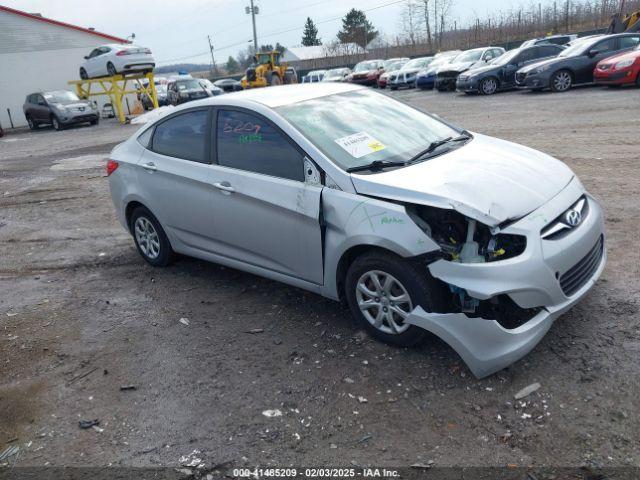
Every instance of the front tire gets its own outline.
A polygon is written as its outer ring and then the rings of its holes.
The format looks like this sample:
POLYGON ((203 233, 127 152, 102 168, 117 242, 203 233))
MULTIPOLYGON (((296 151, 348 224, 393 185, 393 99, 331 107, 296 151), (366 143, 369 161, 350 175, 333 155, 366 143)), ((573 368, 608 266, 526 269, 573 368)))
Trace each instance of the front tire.
POLYGON ((280 77, 276 74, 273 74, 272 73, 270 83, 269 81, 270 86, 278 86, 282 84, 280 77))
POLYGON ((79 72, 80 76, 81 79, 86 80, 88 79, 88 75, 85 69, 81 67, 79 72))
POLYGON ((64 129, 64 127, 62 124, 54 114, 51 118, 51 123, 54 129, 58 131, 60 131, 64 129))
POLYGON ((482 79, 479 90, 483 95, 492 95, 496 92, 498 88, 498 84, 496 79, 492 77, 482 79))
POLYGON ((151 212, 146 207, 138 206, 132 213, 130 221, 130 230, 133 235, 135 244, 139 253, 146 262, 155 267, 163 267, 169 265, 172 259, 173 251, 169 241, 162 227, 159 222, 151 212))
POLYGON ((571 88, 573 81, 572 73, 567 70, 561 70, 553 74, 551 78, 550 86, 552 91, 560 93, 567 91, 571 88))
POLYGON ((412 346, 418 344, 427 336, 428 332, 416 326, 406 323, 406 318, 415 306, 420 306, 426 311, 434 311, 443 297, 441 285, 430 276, 425 265, 384 252, 372 252, 358 257, 350 266, 346 275, 345 286, 346 298, 352 313, 358 323, 374 337, 382 342, 398 346, 412 346))

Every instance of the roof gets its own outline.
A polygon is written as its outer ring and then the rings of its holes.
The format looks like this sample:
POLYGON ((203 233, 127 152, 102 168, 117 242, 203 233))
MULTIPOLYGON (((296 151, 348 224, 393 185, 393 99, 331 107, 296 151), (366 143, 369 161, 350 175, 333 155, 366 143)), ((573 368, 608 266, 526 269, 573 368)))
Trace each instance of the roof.
MULTIPOLYGON (((348 92, 358 90, 367 90, 366 87, 352 84, 337 82, 319 82, 311 84, 296 84, 265 88, 258 88, 246 90, 213 97, 198 101, 200 104, 211 105, 222 103, 231 103, 235 104, 250 103, 258 103, 273 108, 305 101, 330 95, 348 92)), ((193 101, 182 105, 194 105, 193 101)))
POLYGON ((0 5, 0 12, 5 12, 34 20, 82 32, 93 35, 122 44, 123 43, 128 43, 128 40, 89 29, 51 19, 37 15, 32 14, 0 5))

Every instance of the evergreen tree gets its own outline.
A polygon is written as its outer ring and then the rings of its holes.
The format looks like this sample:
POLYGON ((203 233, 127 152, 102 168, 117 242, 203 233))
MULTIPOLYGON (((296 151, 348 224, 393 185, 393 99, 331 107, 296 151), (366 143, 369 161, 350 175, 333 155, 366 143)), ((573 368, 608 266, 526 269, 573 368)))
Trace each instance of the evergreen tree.
POLYGON ((230 56, 229 56, 227 61, 226 68, 229 74, 237 71, 239 67, 239 65, 237 61, 234 57, 230 56))
POLYGON ((322 44, 321 40, 317 37, 318 30, 313 21, 308 17, 305 24, 304 29, 302 40, 301 42, 303 46, 317 46, 322 44))
POLYGON ((342 18, 342 29, 337 33, 338 40, 342 43, 355 43, 364 48, 372 40, 378 36, 378 32, 370 22, 368 21, 364 12, 353 8, 342 18))

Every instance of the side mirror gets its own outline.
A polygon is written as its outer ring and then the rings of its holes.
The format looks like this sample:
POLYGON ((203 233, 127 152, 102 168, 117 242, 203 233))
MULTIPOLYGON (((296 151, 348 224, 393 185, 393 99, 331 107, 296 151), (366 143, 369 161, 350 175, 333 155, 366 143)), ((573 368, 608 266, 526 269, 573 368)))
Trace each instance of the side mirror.
POLYGON ((86 60, 89 59, 89 56, 84 55, 86 56, 82 57, 86 60))
POLYGON ((591 50, 588 52, 588 56, 591 58, 595 57, 596 56, 601 53, 603 53, 599 50, 595 49, 596 50, 591 50))

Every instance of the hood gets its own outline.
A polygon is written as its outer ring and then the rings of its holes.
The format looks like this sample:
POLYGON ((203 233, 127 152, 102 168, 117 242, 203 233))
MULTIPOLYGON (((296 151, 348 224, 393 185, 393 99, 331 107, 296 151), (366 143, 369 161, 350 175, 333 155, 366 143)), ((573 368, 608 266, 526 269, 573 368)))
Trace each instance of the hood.
POLYGON ((552 57, 552 58, 533 63, 524 67, 519 70, 521 72, 527 73, 535 69, 544 65, 562 62, 563 61, 571 57, 552 57))
POLYGON ((614 64, 627 59, 634 60, 640 57, 640 50, 634 50, 630 52, 626 52, 609 57, 598 62, 598 65, 603 64, 614 64))
POLYGON ((449 71, 462 72, 471 68, 475 64, 479 62, 474 61, 470 62, 461 62, 448 64, 444 65, 437 70, 442 72, 449 71))
POLYGON ((428 205, 441 208, 452 208, 489 226, 493 226, 525 216, 547 202, 561 191, 573 178, 573 172, 560 161, 539 151, 513 143, 474 133, 474 138, 465 145, 450 152, 408 167, 370 175, 352 174, 352 181, 357 193, 415 204, 428 205))
POLYGON ((499 68, 501 67, 494 65, 479 65, 481 66, 476 66, 470 69, 465 73, 470 76, 473 75, 482 74, 501 69, 499 68))
POLYGON ((399 70, 398 73, 407 74, 416 74, 419 72, 424 70, 424 67, 414 67, 416 68, 403 69, 399 70))

